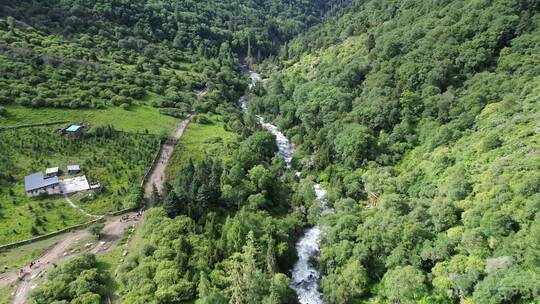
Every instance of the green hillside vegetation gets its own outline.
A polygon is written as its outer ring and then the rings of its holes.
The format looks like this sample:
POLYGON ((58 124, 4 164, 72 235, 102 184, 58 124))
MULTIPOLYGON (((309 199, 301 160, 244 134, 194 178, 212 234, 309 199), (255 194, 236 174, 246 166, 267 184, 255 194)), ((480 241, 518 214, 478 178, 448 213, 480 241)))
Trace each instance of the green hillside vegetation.
POLYGON ((57 0, 42 2, 9 0, 0 5, 0 38, 2 42, 0 56, 0 103, 15 103, 30 107, 85 108, 102 108, 113 106, 128 108, 133 104, 155 94, 159 95, 152 105, 165 108, 191 109, 193 105, 193 92, 208 85, 213 86, 213 94, 203 102, 207 108, 218 102, 237 100, 239 88, 240 67, 232 52, 243 54, 250 60, 271 54, 279 45, 318 20, 331 8, 333 1, 296 1, 286 4, 276 1, 235 1, 224 4, 220 1, 157 1, 150 3, 144 0, 128 1, 98 1, 78 2, 57 0))
POLYGON ((142 192, 140 182, 158 149, 159 137, 152 135, 140 135, 118 132, 109 127, 97 127, 77 139, 71 139, 57 133, 55 127, 37 127, 0 131, 0 138, 0 186, 0 213, 2 217, 0 224, 0 243, 3 244, 56 230, 89 220, 88 217, 73 209, 60 197, 38 198, 27 198, 24 189, 24 176, 39 171, 44 172, 47 167, 58 166, 65 171, 68 164, 79 164, 89 182, 96 181, 103 185, 103 192, 96 194, 90 193, 77 195, 75 201, 84 210, 93 214, 99 214, 128 207, 134 207, 139 203, 142 192))
POLYGON ((334 18, 292 41, 282 51, 282 70, 274 73, 266 89, 260 88, 252 109, 274 120, 297 145, 295 163, 298 168, 316 173, 329 186, 336 213, 322 219, 329 227, 323 240, 319 267, 325 275, 322 282, 325 303, 419 303, 533 303, 540 298, 539 242, 540 136, 538 125, 540 118, 540 16, 538 3, 522 1, 448 1, 444 2, 376 1, 358 1, 346 10, 340 18, 334 18), (365 208, 372 197, 372 193, 380 198, 376 208, 365 208))
POLYGON ((184 132, 184 134, 180 140, 176 145, 167 167, 166 172, 167 179, 171 180, 174 176, 178 174, 180 168, 188 164, 190 160, 195 161, 201 160, 207 156, 218 156, 229 143, 234 141, 235 133, 225 130, 225 126, 218 116, 210 118, 203 115, 194 117, 184 132))
POLYGON ((56 120, 86 121, 96 127, 80 140, 71 141, 52 132, 53 127, 0 131, 0 240, 11 241, 85 220, 59 198, 26 199, 22 190, 22 176, 53 163, 79 162, 89 177, 106 185, 103 194, 74 197, 74 202, 95 213, 134 205, 142 195, 138 183, 164 132, 170 132, 181 117, 194 116, 169 163, 163 194, 155 196, 155 207, 147 211, 125 258, 119 249, 99 261, 92 255, 82 255, 56 268, 32 296, 35 303, 102 303, 114 291, 121 303, 273 304, 298 302, 288 276, 296 258, 295 243, 309 224, 321 223, 324 229, 319 256, 311 260, 323 275, 320 286, 326 304, 401 303, 523 304, 540 302, 540 2, 524 0, 411 1, 403 0, 262 1, 174 0, 52 0, 47 1, 9 0, 0 3, 0 127, 56 120), (258 126, 255 113, 276 124, 296 146, 291 171, 278 155, 274 136, 258 126), (249 83, 242 63, 258 68, 271 79, 249 91, 250 109, 246 115, 238 108, 238 100, 249 83), (321 214, 313 189, 314 180, 326 187, 334 213, 321 214), (115 132, 108 126, 144 134, 115 132), (303 171, 299 180, 294 170, 303 171))
MULTIPOLYGON (((222 263, 234 262, 228 268, 237 270, 237 277, 244 258, 251 263, 253 274, 258 279, 250 287, 257 297, 295 299, 285 274, 277 274, 277 256, 286 258, 280 269, 285 272, 293 259, 294 244, 289 235, 300 228, 302 218, 296 214, 284 217, 289 205, 290 185, 281 181, 285 164, 280 160, 271 161, 275 151, 274 138, 266 133, 257 133, 240 145, 255 129, 254 119, 244 120, 236 102, 247 84, 238 57, 245 57, 248 62, 276 53, 279 45, 318 20, 333 6, 333 1, 237 1, 226 3, 219 1, 91 1, 81 2, 52 0, 46 2, 24 1, 9 1, 0 5, 1 15, 8 16, 0 22, 2 38, 6 41, 1 53, 2 113, 8 125, 35 122, 33 114, 42 109, 53 118, 62 116, 60 110, 90 108, 88 118, 66 111, 66 115, 98 125, 109 115, 118 129, 135 130, 150 129, 156 120, 125 117, 137 112, 138 108, 156 107, 159 113, 180 117, 189 112, 217 114, 220 118, 207 125, 202 115, 195 126, 201 125, 200 136, 208 136, 211 132, 232 142, 216 155, 207 150, 219 143, 199 142, 190 153, 205 150, 206 156, 192 155, 194 162, 179 160, 180 168, 173 178, 176 182, 165 190, 162 209, 152 210, 146 215, 143 245, 120 269, 121 294, 127 303, 154 301, 176 302, 196 299, 198 281, 204 282, 211 269, 221 272, 222 263), (153 270, 146 275, 167 278, 154 284, 158 291, 139 288, 149 286, 145 277, 137 274, 144 268, 159 262, 169 267, 169 274, 153 270), (179 245, 197 246, 202 256, 190 257, 177 248, 177 241, 167 242, 164 238, 178 239, 180 233, 185 236, 179 245), (205 247, 217 243, 221 230, 229 231, 228 243, 215 249, 205 247), (154 247, 160 247, 160 251, 178 252, 178 256, 149 255, 154 247), (154 212, 156 222, 163 226, 160 233, 152 222, 154 212), (209 93, 194 99, 196 93, 207 88, 209 93), (131 119, 140 121, 140 129, 131 124, 131 119), (220 180, 227 177, 228 181, 223 186, 223 198, 220 180), (235 139, 230 131, 238 133, 242 139, 235 139), (259 254, 259 248, 265 250, 264 256, 259 254), (259 285, 268 287, 259 292, 259 285), (261 266, 266 259, 269 267, 261 266), (235 215, 243 207, 243 214, 235 215)), ((104 300, 102 271, 89 261, 78 259, 52 273, 50 280, 35 293, 33 300, 39 303, 58 301, 79 302, 98 302, 104 300), (53 285, 54 277, 62 278, 53 285)), ((208 280, 209 302, 229 296, 224 291, 214 292, 214 288, 226 289, 223 276, 208 280)), ((126 199, 126 193, 115 193, 111 201, 126 199)), ((120 156, 143 153, 135 150, 112 154, 120 156)), ((201 297, 206 297, 204 288, 200 288, 201 297)), ((129 149, 130 144, 122 143, 123 149, 129 149)))
MULTIPOLYGON (((104 108, 108 106, 119 106, 128 107, 136 101, 143 99, 148 92, 154 92, 167 97, 169 103, 183 102, 190 103, 191 93, 195 87, 204 85, 205 78, 189 70, 183 72, 180 65, 168 66, 159 65, 142 54, 138 55, 133 50, 131 54, 114 53, 121 50, 116 48, 110 49, 112 45, 111 41, 100 35, 82 35, 70 38, 54 33, 48 34, 32 27, 22 25, 11 17, 8 21, 0 18, 0 34, 5 42, 0 57, 3 85, 0 94, 0 103, 15 103, 30 107, 37 108, 46 106, 60 108, 104 108), (102 54, 95 54, 98 47, 102 54), (180 96, 176 91, 183 92, 180 96)), ((167 50, 157 51, 169 65, 177 61, 167 50)), ((166 106, 157 102, 156 106, 166 106)))

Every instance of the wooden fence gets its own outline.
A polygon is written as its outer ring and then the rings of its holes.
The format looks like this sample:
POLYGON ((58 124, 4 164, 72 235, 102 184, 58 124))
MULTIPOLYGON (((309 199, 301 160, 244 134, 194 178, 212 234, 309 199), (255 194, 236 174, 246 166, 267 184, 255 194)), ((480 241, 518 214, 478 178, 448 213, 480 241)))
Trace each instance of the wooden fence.
POLYGON ((98 218, 91 221, 69 227, 53 232, 44 235, 38 236, 28 239, 0 246, 0 252, 9 249, 17 247, 35 242, 47 239, 64 233, 88 227, 93 224, 97 223, 104 220, 104 215, 98 218))
POLYGON ((39 123, 31 124, 27 124, 15 126, 12 126, 0 127, 0 132, 3 131, 13 129, 17 129, 34 127, 47 126, 52 125, 69 123, 69 121, 57 121, 53 122, 39 123))

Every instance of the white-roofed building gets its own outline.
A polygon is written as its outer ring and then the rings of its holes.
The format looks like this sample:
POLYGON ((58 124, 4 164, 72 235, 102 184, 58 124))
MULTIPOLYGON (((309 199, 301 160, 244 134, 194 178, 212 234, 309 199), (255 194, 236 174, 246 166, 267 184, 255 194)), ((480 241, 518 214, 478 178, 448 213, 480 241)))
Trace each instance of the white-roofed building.
POLYGON ((60 169, 59 171, 59 167, 50 167, 52 168, 47 168, 45 172, 45 175, 48 177, 58 176, 60 169))
POLYGON ((73 173, 78 173, 82 170, 80 170, 80 166, 76 164, 71 164, 73 165, 68 165, 67 168, 68 173, 72 174, 73 173))

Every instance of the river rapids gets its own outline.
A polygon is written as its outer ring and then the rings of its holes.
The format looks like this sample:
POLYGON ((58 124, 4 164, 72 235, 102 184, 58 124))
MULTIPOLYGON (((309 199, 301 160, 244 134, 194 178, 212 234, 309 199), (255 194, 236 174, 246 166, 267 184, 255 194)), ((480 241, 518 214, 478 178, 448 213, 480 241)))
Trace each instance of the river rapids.
MULTIPOLYGON (((321 225, 315 225, 305 231, 303 235, 296 244, 298 259, 291 271, 292 275, 291 286, 295 291, 301 304, 323 304, 323 298, 319 288, 321 274, 311 263, 311 259, 318 256, 319 252, 322 229, 321 225)), ((292 159, 293 149, 289 140, 275 125, 265 122, 261 116, 257 116, 259 122, 263 128, 275 135, 278 148, 278 155, 284 159, 288 168, 290 168, 292 159)), ((320 202, 323 209, 323 213, 333 211, 326 205, 326 192, 317 182, 313 187, 316 195, 316 199, 320 202)), ((251 89, 259 82, 267 81, 261 78, 259 74, 249 70, 251 81, 249 88, 251 89)), ((244 112, 247 112, 248 106, 246 97, 242 96, 239 101, 240 105, 244 112)), ((295 174, 300 177, 300 171, 295 174)))

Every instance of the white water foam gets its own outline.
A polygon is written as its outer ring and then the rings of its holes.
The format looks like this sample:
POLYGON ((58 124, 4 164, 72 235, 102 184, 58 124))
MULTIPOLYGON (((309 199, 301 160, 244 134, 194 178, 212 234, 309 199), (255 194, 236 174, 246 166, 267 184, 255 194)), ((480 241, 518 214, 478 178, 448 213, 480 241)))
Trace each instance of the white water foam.
MULTIPOLYGON (((311 264, 310 260, 319 255, 320 239, 322 233, 322 229, 320 225, 316 225, 305 231, 304 235, 300 238, 296 245, 298 260, 293 267, 291 286, 295 291, 301 304, 323 304, 323 298, 319 288, 321 273, 311 264)), ((276 126, 265 122, 261 116, 257 116, 262 127, 275 135, 278 148, 277 154, 284 158, 288 168, 290 168, 292 158, 293 150, 289 140, 276 126)), ((320 202, 324 214, 334 211, 326 205, 326 190, 321 187, 320 184, 314 184, 313 188, 315 192, 317 201, 320 202)), ((250 89, 254 87, 257 82, 262 81, 260 75, 250 70, 251 83, 249 86, 250 89)), ((242 96, 239 101, 241 107, 244 112, 247 112, 248 106, 245 96, 242 96)), ((294 172, 299 177, 301 176, 300 172, 294 172)))

